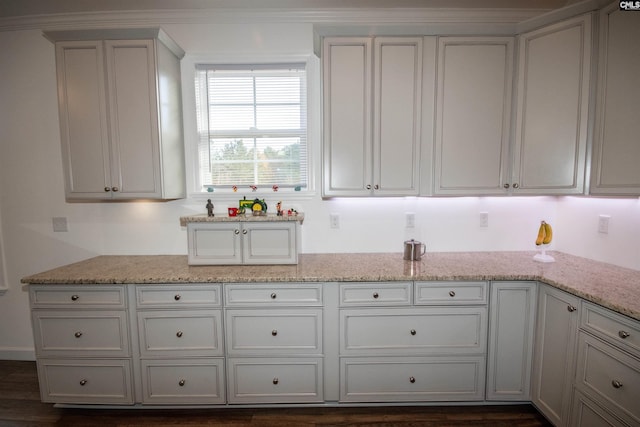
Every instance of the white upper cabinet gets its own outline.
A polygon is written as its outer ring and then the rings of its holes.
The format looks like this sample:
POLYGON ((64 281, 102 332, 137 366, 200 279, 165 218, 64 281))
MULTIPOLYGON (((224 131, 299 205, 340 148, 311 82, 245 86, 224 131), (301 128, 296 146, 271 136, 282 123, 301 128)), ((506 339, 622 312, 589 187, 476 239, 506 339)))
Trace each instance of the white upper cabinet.
POLYGON ((179 61, 184 53, 171 41, 160 31, 115 30, 111 31, 98 30, 94 31, 58 31, 44 33, 48 38, 55 42, 59 105, 66 196, 68 200, 99 199, 172 199, 185 197, 184 155, 182 122, 180 68, 179 61), (125 38, 142 35, 146 38, 125 38))
POLYGON ((585 162, 587 142, 591 56, 591 14, 587 14, 526 33, 519 36, 518 80, 517 96, 516 127, 513 143, 513 167, 510 181, 505 182, 512 187, 514 193, 545 194, 578 194, 584 192, 585 162))
POLYGON ((421 100, 423 37, 326 37, 323 43, 324 139, 323 158, 323 196, 389 196, 418 195, 419 189, 421 100))
POLYGON ((620 11, 618 2, 600 12, 600 46, 598 90, 590 194, 640 196, 640 121, 637 114, 640 109, 640 86, 637 81, 640 71, 640 18, 639 12, 620 11))
POLYGON ((513 37, 443 37, 439 39, 435 136, 434 194, 439 195, 504 194, 503 183, 507 177, 513 59, 513 37))

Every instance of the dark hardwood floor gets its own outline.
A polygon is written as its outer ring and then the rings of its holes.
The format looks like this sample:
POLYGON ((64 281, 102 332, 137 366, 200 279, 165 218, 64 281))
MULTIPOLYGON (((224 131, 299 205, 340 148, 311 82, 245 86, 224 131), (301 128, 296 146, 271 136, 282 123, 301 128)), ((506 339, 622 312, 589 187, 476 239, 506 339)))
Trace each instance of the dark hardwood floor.
POLYGON ((164 410, 126 409, 64 409, 40 402, 35 362, 21 361, 0 361, 0 426, 40 427, 51 426, 78 427, 82 426, 99 427, 175 426, 286 427, 344 426, 361 427, 432 427, 484 426, 499 427, 528 427, 551 426, 531 405, 504 406, 467 406, 407 407, 307 408, 257 409, 186 409, 164 410))

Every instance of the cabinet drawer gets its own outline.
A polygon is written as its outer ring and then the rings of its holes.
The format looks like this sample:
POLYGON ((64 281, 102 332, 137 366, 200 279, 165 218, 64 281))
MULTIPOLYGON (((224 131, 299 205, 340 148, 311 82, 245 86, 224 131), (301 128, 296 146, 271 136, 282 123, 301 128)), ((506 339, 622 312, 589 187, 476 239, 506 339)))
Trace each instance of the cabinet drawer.
POLYGON ((248 355, 283 354, 287 355, 300 354, 322 354, 322 309, 309 309, 265 310, 226 310, 226 332, 227 352, 231 355, 248 355))
POLYGON ((412 282, 388 282, 386 283, 346 283, 340 284, 340 304, 343 306, 358 306, 362 305, 373 306, 396 305, 411 305, 412 282))
POLYGON ((31 305, 34 308, 69 308, 116 309, 122 309, 126 307, 126 295, 124 287, 120 286, 113 286, 93 285, 89 286, 73 285, 30 285, 29 289, 31 305))
POLYGON ((217 359, 209 358, 210 359, 142 360, 142 373, 143 403, 148 404, 220 404, 225 403, 224 372, 224 362, 222 358, 217 359))
POLYGON ((487 304, 487 282, 415 282, 415 305, 454 305, 487 304))
POLYGON ((225 298, 225 306, 243 306, 247 307, 254 306, 320 306, 323 304, 322 291, 322 285, 315 283, 311 284, 299 283, 262 283, 258 284, 230 284, 224 286, 225 298))
POLYGON ((221 306, 221 285, 209 285, 194 284, 190 285, 178 286, 173 285, 165 286, 136 286, 136 299, 138 308, 180 308, 185 306, 192 307, 217 307, 221 306))
POLYGON ((140 342, 140 352, 142 357, 159 356, 167 357, 171 355, 190 356, 219 356, 223 355, 221 316, 221 310, 194 310, 192 311, 162 311, 138 312, 138 319, 140 342))
POLYGON ((590 396, 615 412, 632 424, 640 424, 640 408, 638 404, 638 396, 640 396, 640 361, 617 349, 599 340, 581 332, 579 336, 578 349, 578 365, 576 375, 576 387, 585 394, 590 396))
POLYGON ((228 376, 229 403, 310 403, 323 401, 323 371, 322 358, 291 358, 269 359, 231 358, 227 360, 229 365, 228 376))
POLYGON ((445 357, 424 357, 342 358, 340 365, 340 401, 345 402, 419 401, 461 401, 484 400, 485 357, 481 356, 447 356, 445 357))
POLYGON ((85 360, 66 360, 40 359, 37 363, 42 402, 85 404, 133 404, 133 399, 131 375, 131 369, 129 360, 103 360, 99 359, 85 360))
POLYGON ((640 323, 631 319, 590 303, 583 302, 580 320, 581 328, 613 344, 618 345, 634 353, 640 357, 640 323))
POLYGON ((56 356, 64 356, 83 357, 87 356, 108 357, 120 357, 129 355, 129 344, 127 320, 126 313, 121 311, 74 311, 62 312, 58 310, 37 310, 32 312, 32 317, 37 356, 49 357, 56 356))
POLYGON ((487 320, 486 307, 458 307, 460 308, 384 309, 356 309, 342 310, 340 316, 340 354, 358 355, 431 354, 477 354, 486 352, 487 320))
POLYGON ((578 391, 574 390, 570 427, 625 427, 627 426, 590 399, 578 391))

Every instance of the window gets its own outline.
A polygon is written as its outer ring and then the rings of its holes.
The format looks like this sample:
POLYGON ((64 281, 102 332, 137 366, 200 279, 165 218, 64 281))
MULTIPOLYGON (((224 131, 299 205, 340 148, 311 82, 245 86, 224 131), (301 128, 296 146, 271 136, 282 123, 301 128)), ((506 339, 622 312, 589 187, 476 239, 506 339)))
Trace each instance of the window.
POLYGON ((195 82, 197 114, 199 181, 202 190, 242 188, 253 186, 270 190, 274 187, 296 191, 306 190, 308 186, 307 106, 306 72, 304 63, 287 64, 233 65, 197 65, 195 82))

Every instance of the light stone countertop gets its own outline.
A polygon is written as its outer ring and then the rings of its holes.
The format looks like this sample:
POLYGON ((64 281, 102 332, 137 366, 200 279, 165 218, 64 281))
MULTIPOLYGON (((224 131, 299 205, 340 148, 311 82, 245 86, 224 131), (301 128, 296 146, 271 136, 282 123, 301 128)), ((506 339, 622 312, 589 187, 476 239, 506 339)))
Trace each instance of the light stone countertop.
POLYGON ((189 223, 199 223, 222 222, 268 222, 291 221, 297 221, 302 224, 304 220, 304 213, 300 212, 294 215, 289 215, 277 216, 276 214, 270 213, 263 215, 256 216, 252 215, 244 215, 240 214, 234 217, 229 216, 226 214, 217 214, 211 217, 206 214, 199 214, 180 217, 180 224, 183 228, 189 223))
POLYGON ((553 263, 540 263, 533 260, 534 252, 451 252, 447 253, 427 253, 419 262, 404 261, 401 253, 302 254, 297 265, 233 266, 188 266, 186 255, 112 256, 100 256, 23 278, 22 283, 41 284, 129 284, 271 282, 401 281, 406 280, 426 281, 441 280, 531 280, 543 282, 640 321, 640 271, 619 267, 609 264, 557 252, 549 252, 557 261, 553 263))

